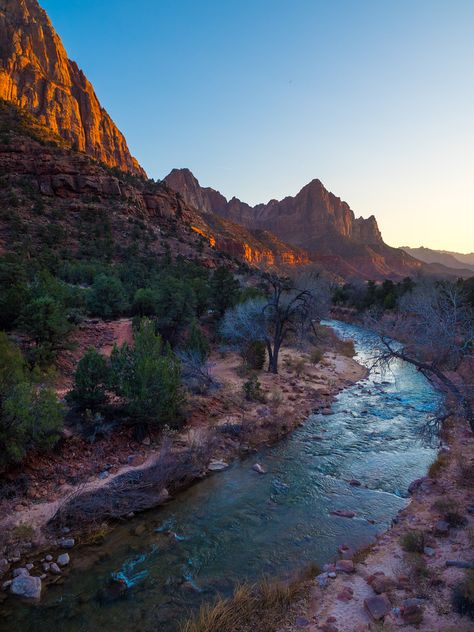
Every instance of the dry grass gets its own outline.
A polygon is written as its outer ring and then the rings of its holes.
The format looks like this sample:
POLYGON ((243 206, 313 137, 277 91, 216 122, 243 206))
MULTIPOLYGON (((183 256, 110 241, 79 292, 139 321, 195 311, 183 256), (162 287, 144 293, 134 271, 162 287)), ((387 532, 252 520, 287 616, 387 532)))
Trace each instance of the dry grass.
POLYGON ((435 460, 430 466, 428 472, 428 476, 433 479, 437 478, 437 477, 443 469, 445 469, 449 462, 448 455, 444 453, 440 453, 435 460))
POLYGON ((341 354, 347 357, 351 358, 355 356, 356 354, 355 348, 353 340, 344 340, 339 342, 339 350, 341 354))
POLYGON ((270 582, 267 578, 256 584, 243 584, 238 586, 231 598, 219 598, 212 604, 204 604, 196 615, 183 623, 180 628, 180 632, 271 632, 276 629, 293 604, 305 595, 308 587, 308 580, 317 574, 317 569, 313 567, 291 582, 270 582))

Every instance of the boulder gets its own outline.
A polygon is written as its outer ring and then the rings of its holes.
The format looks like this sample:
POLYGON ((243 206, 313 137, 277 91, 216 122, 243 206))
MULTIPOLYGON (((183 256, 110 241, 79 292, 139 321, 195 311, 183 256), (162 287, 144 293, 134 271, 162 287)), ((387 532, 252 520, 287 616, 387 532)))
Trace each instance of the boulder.
POLYGON ((49 571, 53 574, 58 575, 60 575, 62 572, 57 563, 53 562, 54 563, 51 563, 49 567, 49 571))
POLYGON ((371 586, 375 593, 380 594, 385 593, 395 588, 396 584, 395 580, 387 576, 383 572, 379 572, 372 575, 367 579, 367 583, 371 586))
POLYGON ((74 538, 64 538, 59 541, 59 545, 63 548, 70 549, 74 547, 75 543, 75 542, 74 538))
POLYGON ((252 467, 252 469, 256 472, 260 474, 265 474, 266 472, 259 463, 255 463, 252 467))
POLYGON ((69 564, 70 560, 69 554, 68 553, 64 553, 64 554, 59 555, 57 559, 57 564, 61 567, 67 566, 69 564))
POLYGON ((369 614, 374 621, 378 621, 384 618, 391 610, 391 603, 386 594, 381 594, 373 597, 366 598, 364 601, 364 605, 369 614))
POLYGON ((348 560, 342 559, 344 560, 338 560, 336 563, 336 571, 338 572, 351 573, 355 572, 355 569, 354 564, 352 560, 348 560))
POLYGON ((10 587, 11 594, 27 599, 35 600, 39 600, 41 596, 41 591, 42 585, 40 577, 35 577, 28 575, 21 575, 14 578, 10 587))

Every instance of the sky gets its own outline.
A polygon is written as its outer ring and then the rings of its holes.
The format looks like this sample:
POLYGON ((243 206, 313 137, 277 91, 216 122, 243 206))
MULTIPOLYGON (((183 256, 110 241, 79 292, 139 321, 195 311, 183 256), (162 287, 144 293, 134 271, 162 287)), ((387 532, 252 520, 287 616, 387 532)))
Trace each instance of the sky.
POLYGON ((465 252, 474 251, 474 0, 134 0, 41 0, 69 53, 91 80, 102 103, 126 137, 131 150, 152 178, 162 178, 174 167, 189 167, 203 186, 212 186, 228 197, 236 196, 252 204, 296 194, 308 181, 318 177, 328 189, 349 203, 357 217, 375 214, 386 242, 393 245, 423 246, 465 252))

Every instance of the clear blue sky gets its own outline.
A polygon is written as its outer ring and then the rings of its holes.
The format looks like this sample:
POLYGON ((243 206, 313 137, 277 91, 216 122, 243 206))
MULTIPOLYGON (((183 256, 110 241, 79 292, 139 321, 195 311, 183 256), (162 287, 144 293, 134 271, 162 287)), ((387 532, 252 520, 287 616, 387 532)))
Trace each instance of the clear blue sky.
POLYGON ((174 167, 189 167, 202 183, 254 204, 294 193, 315 176, 351 205, 357 215, 376 214, 385 239, 393 245, 420 245, 464 251, 474 251, 474 0, 134 0, 39 0, 49 14, 68 51, 91 80, 102 103, 125 134, 131 150, 152 177, 162 177, 174 167))

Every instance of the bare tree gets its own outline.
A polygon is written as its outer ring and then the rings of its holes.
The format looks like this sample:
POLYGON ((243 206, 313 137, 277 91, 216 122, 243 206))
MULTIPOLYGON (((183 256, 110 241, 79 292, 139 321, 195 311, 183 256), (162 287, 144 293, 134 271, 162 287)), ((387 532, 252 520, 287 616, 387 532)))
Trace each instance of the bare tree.
POLYGON ((278 373, 279 352, 283 344, 290 336, 301 337, 311 331, 316 334, 315 325, 329 309, 329 286, 316 277, 308 276, 295 280, 267 274, 266 279, 271 287, 268 299, 252 299, 228 311, 225 315, 221 328, 221 334, 238 346, 262 340, 266 346, 269 360, 268 371, 274 373, 278 373))
POLYGON ((474 416, 469 392, 448 373, 458 367, 463 357, 469 352, 474 342, 474 314, 458 284, 446 281, 431 281, 423 280, 416 287, 400 301, 399 311, 394 319, 371 318, 369 325, 380 333, 383 347, 378 359, 382 362, 395 357, 412 364, 429 380, 436 383, 451 394, 474 432, 474 416))

